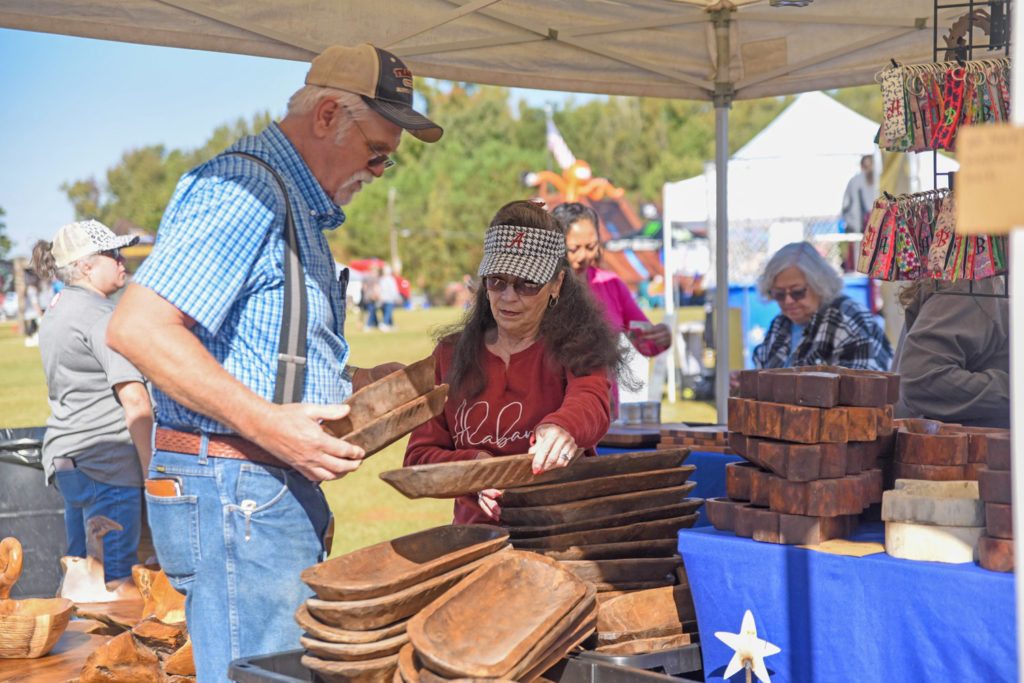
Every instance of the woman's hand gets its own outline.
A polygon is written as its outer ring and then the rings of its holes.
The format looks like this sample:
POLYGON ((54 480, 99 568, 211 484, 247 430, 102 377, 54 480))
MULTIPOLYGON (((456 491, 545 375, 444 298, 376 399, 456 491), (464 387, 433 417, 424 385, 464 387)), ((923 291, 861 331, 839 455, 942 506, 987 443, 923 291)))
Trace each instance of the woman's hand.
POLYGON ((665 324, 661 323, 644 332, 639 335, 639 340, 643 342, 649 342, 660 348, 666 348, 671 345, 672 337, 671 331, 665 324))
POLYGON ((491 519, 496 520, 500 518, 501 509, 497 499, 501 497, 503 491, 491 488, 478 492, 477 497, 477 503, 481 510, 491 519))
POLYGON ((734 394, 738 391, 740 384, 740 370, 731 370, 729 376, 729 384, 730 394, 734 394))
POLYGON ((535 441, 528 452, 533 455, 532 470, 534 474, 553 469, 567 466, 575 458, 578 447, 573 437, 567 431, 554 424, 546 423, 538 426, 535 431, 535 441))

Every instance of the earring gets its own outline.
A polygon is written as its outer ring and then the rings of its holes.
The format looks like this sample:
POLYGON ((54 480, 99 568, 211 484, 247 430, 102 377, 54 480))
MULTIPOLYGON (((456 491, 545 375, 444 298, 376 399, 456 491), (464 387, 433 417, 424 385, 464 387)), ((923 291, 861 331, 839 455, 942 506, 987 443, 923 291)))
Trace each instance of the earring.
POLYGON ((548 308, 554 308, 554 307, 557 303, 558 297, 556 296, 551 296, 550 298, 549 296, 548 308))

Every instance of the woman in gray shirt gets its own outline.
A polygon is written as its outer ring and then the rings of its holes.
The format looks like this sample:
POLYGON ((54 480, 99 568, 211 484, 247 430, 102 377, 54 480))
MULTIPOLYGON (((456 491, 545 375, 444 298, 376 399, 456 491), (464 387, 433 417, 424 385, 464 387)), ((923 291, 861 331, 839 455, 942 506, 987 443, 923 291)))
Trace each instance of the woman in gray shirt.
POLYGON ((126 271, 119 249, 138 242, 138 236, 117 236, 104 225, 92 219, 63 226, 52 242, 40 241, 33 248, 33 270, 44 279, 55 276, 66 284, 40 321, 39 342, 51 411, 43 444, 42 459, 48 484, 53 477, 65 501, 65 519, 69 556, 86 557, 86 521, 99 514, 121 525, 123 530, 108 532, 103 538, 103 559, 106 582, 129 576, 136 562, 140 535, 143 476, 151 454, 152 408, 143 376, 133 365, 105 344, 106 329, 115 305, 109 298, 125 285, 126 271))

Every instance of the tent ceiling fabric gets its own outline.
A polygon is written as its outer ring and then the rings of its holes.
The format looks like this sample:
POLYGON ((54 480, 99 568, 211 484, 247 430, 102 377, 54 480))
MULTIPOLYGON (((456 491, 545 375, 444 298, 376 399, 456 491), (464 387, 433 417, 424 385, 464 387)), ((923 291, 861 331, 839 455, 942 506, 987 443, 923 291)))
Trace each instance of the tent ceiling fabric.
MULTIPOLYGON (((870 83, 891 57, 903 63, 931 61, 932 0, 819 0, 806 7, 771 7, 766 0, 631 0, 183 0, 5 0, 0 6, 1 27, 138 43, 307 60, 329 44, 371 42, 403 57, 418 76, 507 86, 626 95, 711 100, 714 89, 717 50, 711 10, 729 6, 730 67, 728 77, 737 100, 870 83)), ((948 27, 959 14, 956 9, 939 16, 940 27, 948 27)))

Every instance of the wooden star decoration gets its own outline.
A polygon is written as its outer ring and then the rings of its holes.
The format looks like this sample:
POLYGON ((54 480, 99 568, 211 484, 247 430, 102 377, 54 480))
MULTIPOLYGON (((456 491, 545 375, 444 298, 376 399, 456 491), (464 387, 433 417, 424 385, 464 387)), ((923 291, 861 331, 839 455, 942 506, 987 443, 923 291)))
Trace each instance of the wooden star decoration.
MULTIPOLYGON (((753 616, 750 610, 746 610, 738 633, 731 633, 723 631, 715 632, 716 637, 735 651, 722 677, 726 679, 745 668, 752 672, 763 683, 770 683, 770 678, 764 663, 764 658, 781 652, 779 647, 762 639, 758 638, 753 616)), ((750 680, 749 672, 746 679, 750 680)))

